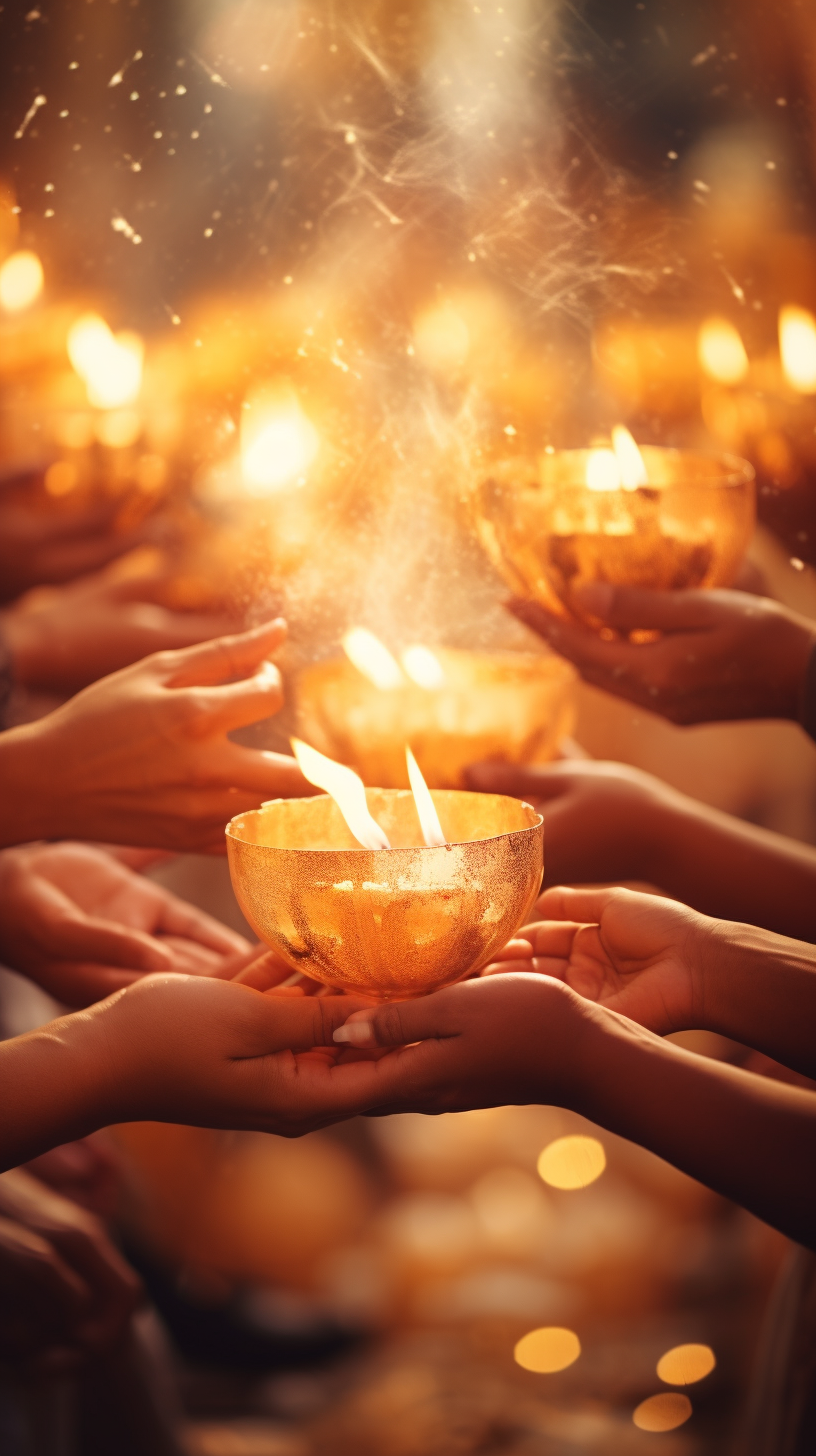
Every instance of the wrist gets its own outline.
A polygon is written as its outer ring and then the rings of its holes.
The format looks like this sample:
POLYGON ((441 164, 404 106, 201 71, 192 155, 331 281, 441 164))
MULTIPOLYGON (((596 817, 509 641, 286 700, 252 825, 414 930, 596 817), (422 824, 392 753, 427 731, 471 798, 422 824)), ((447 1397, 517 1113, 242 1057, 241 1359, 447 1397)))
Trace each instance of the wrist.
POLYGON ((62 798, 59 783, 50 784, 51 757, 44 725, 46 719, 0 733, 0 847, 65 836, 70 827, 61 823, 60 809, 62 798))
POLYGON ((4 613, 0 619, 0 627, 10 658, 14 682, 23 687, 37 687, 47 680, 47 644, 38 614, 19 610, 12 610, 4 613))

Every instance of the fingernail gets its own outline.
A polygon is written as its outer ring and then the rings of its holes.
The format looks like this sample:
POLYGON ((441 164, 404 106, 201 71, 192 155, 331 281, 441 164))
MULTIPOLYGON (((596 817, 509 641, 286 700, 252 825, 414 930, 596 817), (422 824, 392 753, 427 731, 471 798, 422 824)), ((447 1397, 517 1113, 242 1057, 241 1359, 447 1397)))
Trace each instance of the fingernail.
POLYGON ((333 1041, 341 1043, 349 1043, 355 1045, 364 1045, 374 1041, 372 1023, 364 1021, 349 1022, 337 1028, 333 1034, 333 1041))
POLYGON ((574 600, 582 607, 594 615, 604 618, 609 614, 613 601, 614 589, 609 583, 585 583, 574 586, 571 594, 574 600))

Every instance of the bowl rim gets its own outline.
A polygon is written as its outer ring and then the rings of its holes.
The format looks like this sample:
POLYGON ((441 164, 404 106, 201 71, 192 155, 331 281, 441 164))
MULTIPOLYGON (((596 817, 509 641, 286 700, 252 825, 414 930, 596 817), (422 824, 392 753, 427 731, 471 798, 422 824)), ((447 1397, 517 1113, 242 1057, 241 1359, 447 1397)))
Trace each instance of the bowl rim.
MULTIPOLYGON (((225 827, 225 839, 257 849, 279 854, 316 855, 401 855, 414 854, 419 850, 444 855, 454 848, 464 848, 470 845, 487 844, 516 835, 540 832, 544 824, 544 816, 525 800, 514 799, 509 795, 494 795, 491 797, 511 799, 529 809, 535 817, 536 822, 518 829, 508 830, 496 835, 489 835, 479 839, 462 841, 452 840, 443 846, 429 846, 423 845, 396 847, 380 850, 371 850, 361 846, 346 848, 287 848, 270 845, 259 845, 243 838, 234 830, 235 820, 259 813, 266 807, 281 803, 311 803, 319 799, 330 800, 331 796, 327 794, 265 800, 259 808, 244 811, 232 817, 225 827)), ((411 795, 410 789, 380 789, 378 792, 411 795)), ((442 790, 433 792, 450 793, 467 793, 477 797, 476 791, 462 790, 442 790)))

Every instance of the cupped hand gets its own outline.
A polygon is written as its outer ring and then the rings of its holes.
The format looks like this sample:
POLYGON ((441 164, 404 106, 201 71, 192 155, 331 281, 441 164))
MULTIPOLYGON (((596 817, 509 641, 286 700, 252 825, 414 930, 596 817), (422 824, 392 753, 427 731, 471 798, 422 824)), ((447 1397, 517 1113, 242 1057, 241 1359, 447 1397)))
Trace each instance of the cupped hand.
POLYGON ((159 601, 166 579, 165 575, 116 581, 101 572, 60 587, 42 588, 23 597, 0 619, 0 630, 11 657, 13 678, 24 687, 57 692, 72 693, 106 675, 159 651, 178 649, 208 640, 234 629, 234 624, 223 617, 170 610, 159 601))
POLYGON ((798 718, 804 673, 816 640, 815 624, 775 602, 737 591, 679 591, 661 592, 588 583, 573 592, 578 610, 624 635, 617 640, 607 640, 582 622, 563 620, 532 601, 513 600, 510 610, 576 666, 586 681, 659 714, 679 725, 753 718, 798 718), (658 635, 656 640, 633 642, 625 635, 636 630, 658 635))
POLYGON ((370 1108, 381 1114, 410 1111, 436 1113, 499 1105, 543 1102, 579 1108, 585 1044, 594 1022, 607 1013, 576 995, 561 981, 513 971, 500 976, 462 982, 421 998, 356 1011, 334 1032, 334 1040, 347 1048, 350 1064, 337 1067, 338 1076, 368 1065, 351 1059, 377 1055, 367 1071, 372 1093, 370 1108))
POLYGON ((11 1362, 45 1368, 66 1368, 91 1352, 102 1352, 123 1334, 142 1294, 139 1281, 112 1243, 99 1220, 18 1168, 0 1176, 0 1355, 11 1362))
POLYGON ((286 995, 229 981, 157 974, 145 978, 86 1012, 81 1027, 71 1018, 70 1036, 75 1037, 83 1065, 98 1069, 100 1103, 106 1121, 144 1119, 273 1132, 287 1137, 298 1135, 365 1110, 374 1098, 371 1067, 340 1068, 332 1034, 352 1011, 370 1004, 358 997, 286 995))
POLYGON ((467 787, 478 791, 510 795, 531 802, 544 816, 545 832, 544 872, 546 885, 613 880, 650 880, 659 872, 664 819, 682 798, 658 779, 633 767, 610 762, 566 760, 545 765, 517 766, 499 762, 486 762, 471 766, 466 773, 467 787))
POLYGON ((481 974, 488 976, 529 968, 542 975, 558 979, 587 1000, 601 1004, 660 1035, 706 1025, 704 969, 716 945, 718 923, 673 900, 620 888, 586 890, 557 887, 544 892, 535 909, 541 920, 520 930, 495 963, 481 974))
POLYGON ((159 653, 97 682, 42 719, 0 735, 0 773, 4 773, 10 790, 0 805, 0 843, 9 844, 41 838, 85 838, 105 842, 204 852, 224 852, 224 825, 235 814, 271 798, 315 793, 290 756, 240 746, 228 738, 229 732, 277 713, 283 699, 279 670, 267 659, 285 638, 285 623, 278 621, 187 649, 159 653))
POLYGON ((81 508, 64 508, 47 496, 42 484, 43 470, 35 467, 30 469, 12 469, 0 473, 0 599, 9 602, 34 586, 67 582, 81 575, 97 570, 133 547, 140 538, 140 531, 119 532, 113 528, 119 502, 111 500, 81 508))
POLYGON ((57 844, 35 844, 0 851, 0 962, 26 974, 65 1006, 80 1007, 102 999, 147 973, 165 970, 204 975, 224 975, 238 959, 251 953, 250 943, 204 912, 128 868, 118 858, 94 846, 65 842, 57 844))

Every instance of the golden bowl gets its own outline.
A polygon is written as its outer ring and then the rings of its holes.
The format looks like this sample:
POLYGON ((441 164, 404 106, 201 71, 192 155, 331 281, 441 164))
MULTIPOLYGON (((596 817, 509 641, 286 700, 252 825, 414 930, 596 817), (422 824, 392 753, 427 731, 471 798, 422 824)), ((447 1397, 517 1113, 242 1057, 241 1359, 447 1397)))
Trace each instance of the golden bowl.
POLYGON ((598 582, 660 590, 719 587, 732 583, 754 530, 756 509, 753 466, 730 454, 714 455, 644 446, 641 451, 650 484, 632 489, 595 490, 586 485, 588 450, 558 451, 534 461, 521 458, 501 462, 480 485, 477 504, 478 526, 483 545, 514 591, 564 616, 574 586, 598 582))
POLYGON ((524 921, 539 894, 543 864, 543 819, 527 804, 510 797, 435 790, 433 797, 449 845, 425 847, 412 794, 403 790, 367 790, 368 807, 388 835, 393 849, 372 851, 358 847, 333 800, 327 796, 275 801, 231 819, 225 831, 232 884, 243 913, 257 935, 295 969, 328 985, 379 999, 417 997, 454 982, 485 966, 524 921))
POLYGON ((435 648, 433 653, 445 677, 439 687, 423 688, 408 680, 392 689, 378 689, 346 658, 331 659, 302 670, 295 679, 293 696, 300 736, 327 755, 353 767, 366 784, 397 788, 408 787, 404 744, 409 743, 427 783, 433 788, 458 788, 463 784, 465 767, 481 760, 498 758, 515 763, 540 762, 554 758, 561 740, 574 730, 574 670, 558 656, 516 652, 484 653, 435 648))

